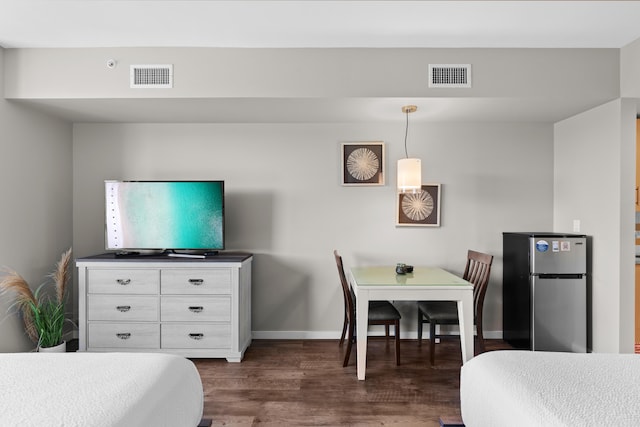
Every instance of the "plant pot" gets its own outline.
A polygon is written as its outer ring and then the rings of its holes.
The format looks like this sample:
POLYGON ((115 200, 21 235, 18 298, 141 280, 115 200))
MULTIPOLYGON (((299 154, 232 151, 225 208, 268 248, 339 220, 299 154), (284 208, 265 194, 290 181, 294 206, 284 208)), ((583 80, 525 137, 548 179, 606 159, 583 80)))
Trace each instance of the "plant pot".
POLYGON ((66 352, 66 341, 63 341, 62 343, 56 346, 50 347, 41 347, 37 350, 40 352, 58 353, 62 353, 66 352))

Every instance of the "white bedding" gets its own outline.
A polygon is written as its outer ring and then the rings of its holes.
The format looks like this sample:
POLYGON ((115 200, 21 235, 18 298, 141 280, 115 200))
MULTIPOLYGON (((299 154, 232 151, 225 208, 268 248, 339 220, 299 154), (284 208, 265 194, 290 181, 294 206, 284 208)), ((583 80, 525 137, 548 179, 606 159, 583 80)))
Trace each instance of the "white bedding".
POLYGON ((121 426, 131 427, 140 426, 193 427, 198 425, 203 412, 203 392, 201 380, 195 365, 186 358, 168 354, 138 353, 12 353, 0 355, 0 426, 57 426, 108 427, 121 426))
POLYGON ((461 411, 465 427, 538 426, 640 426, 640 355, 624 354, 587 354, 517 351, 495 351, 479 355, 462 366, 461 373, 461 411))

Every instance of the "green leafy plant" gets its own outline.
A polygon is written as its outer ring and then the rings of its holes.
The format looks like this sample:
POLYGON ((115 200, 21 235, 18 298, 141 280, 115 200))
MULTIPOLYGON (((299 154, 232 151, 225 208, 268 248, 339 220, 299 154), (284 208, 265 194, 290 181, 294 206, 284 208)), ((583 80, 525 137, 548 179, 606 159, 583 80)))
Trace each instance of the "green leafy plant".
POLYGON ((11 305, 18 308, 22 314, 26 332, 30 339, 39 347, 52 347, 62 343, 63 328, 65 321, 65 300, 66 288, 69 277, 69 265, 71 258, 71 248, 63 253, 55 269, 49 276, 54 286, 53 290, 48 289, 50 281, 43 283, 33 292, 24 278, 16 272, 8 268, 3 269, 4 276, 0 282, 0 290, 2 294, 9 292, 15 293, 16 301, 11 305))

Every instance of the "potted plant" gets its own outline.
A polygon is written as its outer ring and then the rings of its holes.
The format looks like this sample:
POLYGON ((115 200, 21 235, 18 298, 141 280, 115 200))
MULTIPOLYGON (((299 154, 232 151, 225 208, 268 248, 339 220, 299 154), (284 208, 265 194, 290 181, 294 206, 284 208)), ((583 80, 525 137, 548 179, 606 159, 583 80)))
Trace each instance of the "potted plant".
POLYGON ((11 305, 18 308, 22 314, 26 332, 29 337, 37 346, 38 351, 49 348, 60 346, 60 351, 64 351, 65 344, 62 338, 65 320, 65 298, 66 288, 69 277, 68 269, 71 257, 71 248, 63 253, 53 272, 48 276, 48 280, 41 284, 34 293, 24 278, 16 272, 10 269, 4 268, 4 276, 0 282, 0 293, 14 292, 17 300, 11 305), (53 281, 53 290, 48 286, 53 281))

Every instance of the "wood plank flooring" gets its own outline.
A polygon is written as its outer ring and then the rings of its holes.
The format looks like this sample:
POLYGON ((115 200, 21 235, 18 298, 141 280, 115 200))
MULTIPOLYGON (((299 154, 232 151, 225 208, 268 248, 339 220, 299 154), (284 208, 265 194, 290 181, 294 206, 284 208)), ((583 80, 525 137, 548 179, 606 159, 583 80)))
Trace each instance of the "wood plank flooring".
MULTIPOLYGON (((337 340, 254 340, 241 363, 229 363, 223 359, 193 359, 201 375, 205 394, 204 417, 213 419, 213 426, 233 425, 242 426, 260 425, 389 426, 439 426, 439 417, 459 418, 459 376, 461 364, 459 340, 445 340, 436 348, 436 367, 430 368, 428 361, 428 341, 419 347, 416 340, 402 340, 401 345, 401 366, 395 366, 393 341, 386 342, 384 338, 369 338, 366 381, 357 381, 355 345, 352 353, 349 366, 342 367, 345 346, 340 347, 337 340)), ((501 340, 486 340, 487 351, 510 348, 501 340)))

